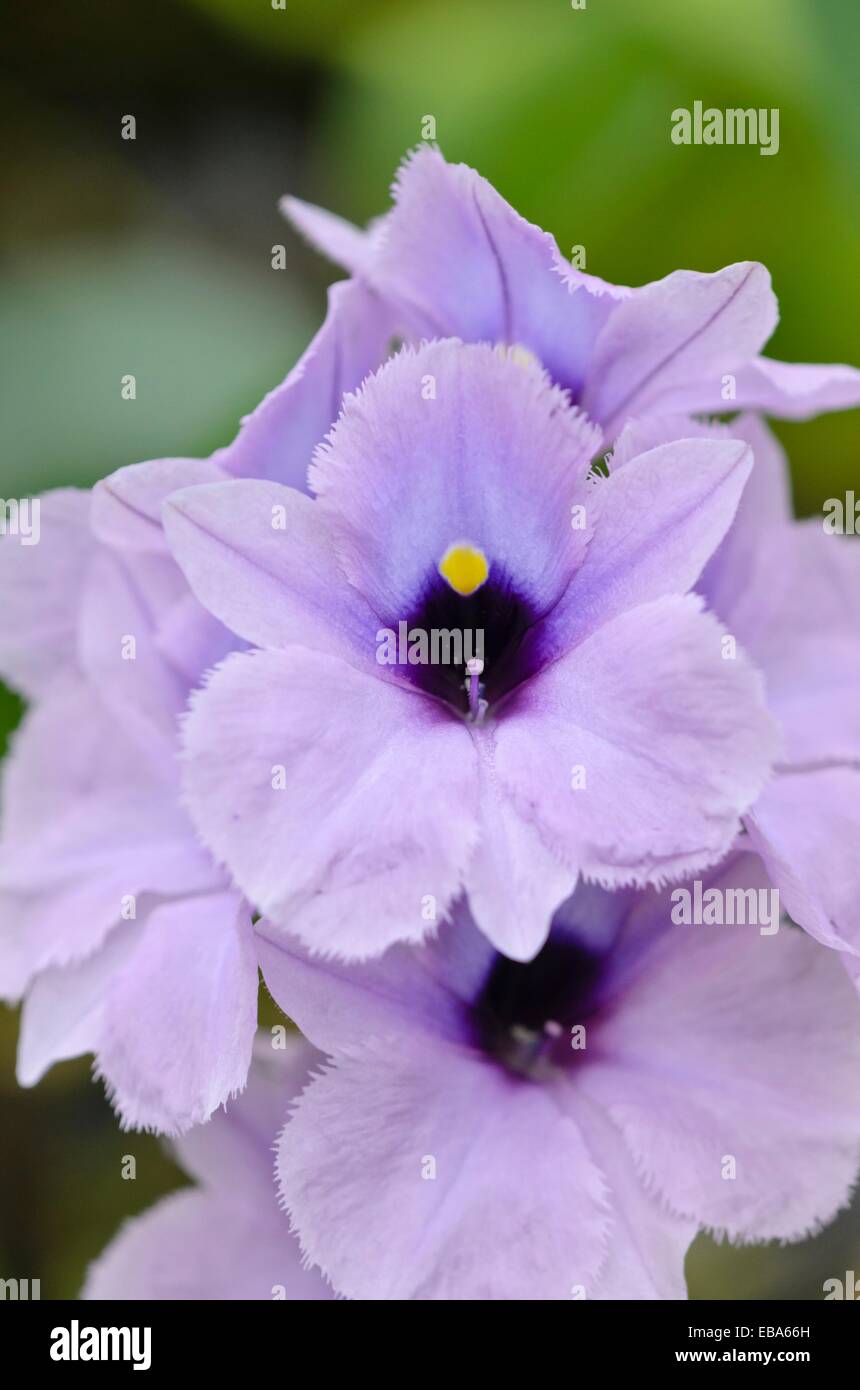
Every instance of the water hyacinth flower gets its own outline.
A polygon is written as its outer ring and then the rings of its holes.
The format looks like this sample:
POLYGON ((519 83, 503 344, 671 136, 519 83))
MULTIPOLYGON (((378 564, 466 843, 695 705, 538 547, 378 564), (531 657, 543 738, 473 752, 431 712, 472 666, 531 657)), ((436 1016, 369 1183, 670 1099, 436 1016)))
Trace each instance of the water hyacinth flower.
POLYGON ((171 1145, 178 1164, 197 1181, 195 1186, 170 1194, 142 1215, 129 1220, 89 1269, 81 1296, 84 1300, 230 1300, 321 1301, 333 1297, 331 1287, 315 1272, 302 1267, 298 1243, 278 1205, 273 1175, 274 1145, 287 1105, 302 1088, 320 1055, 300 1039, 287 1037, 284 1049, 273 1051, 269 1041, 259 1038, 246 1092, 208 1121, 171 1145))
MULTIPOLYGON (((638 291, 617 290, 571 271, 564 303, 582 312, 583 333, 553 328, 560 271, 544 276, 548 239, 517 217, 477 176, 422 152, 407 168, 391 224, 369 240, 322 214, 316 220, 348 250, 343 260, 389 245, 371 271, 355 263, 353 280, 332 288, 326 322, 296 369, 244 422, 237 438, 210 461, 161 460, 121 470, 96 490, 93 529, 85 496, 69 492, 45 501, 44 533, 39 547, 0 546, 0 597, 9 620, 0 634, 0 670, 35 703, 17 742, 5 781, 4 849, 0 853, 0 990, 11 1000, 26 994, 19 1062, 19 1078, 32 1083, 56 1059, 92 1049, 124 1121, 174 1131, 201 1120, 243 1082, 252 1035, 256 978, 250 946, 250 906, 200 846, 178 799, 176 725, 205 671, 241 642, 199 606, 164 546, 160 504, 175 489, 202 489, 230 477, 270 479, 304 490, 311 451, 337 417, 342 400, 389 351, 393 334, 421 335, 447 323, 447 312, 411 316, 380 270, 390 252, 438 269, 441 255, 411 240, 422 219, 407 215, 406 184, 420 168, 442 181, 433 234, 457 239, 477 206, 496 232, 472 257, 474 284, 488 305, 487 249, 525 247, 516 280, 502 286, 502 318, 486 312, 486 330, 456 321, 464 335, 514 343, 510 361, 526 370, 537 356, 582 401, 588 371, 558 357, 538 334, 549 324, 553 341, 575 343, 581 356, 599 348, 607 377, 654 355, 645 375, 660 391, 633 394, 625 407, 648 410, 673 402, 662 338, 639 338, 617 368, 603 327, 638 291), (189 1027, 182 979, 193 978, 200 1027, 189 1027), (134 661, 117 660, 122 642, 132 636, 138 645, 134 661)), ((500 863, 521 900, 532 897, 535 877, 547 899, 527 932, 515 910, 493 928, 514 955, 536 950, 550 911, 575 878, 554 824, 547 844, 520 825, 520 810, 493 809, 495 766, 483 760, 480 820, 490 800, 496 843, 479 851, 468 841, 475 817, 454 821, 454 860, 468 852, 474 902, 500 863)), ((783 369, 761 360, 737 379, 770 374, 784 397, 788 381, 805 385, 786 414, 848 403, 856 376, 844 368, 783 369)), ((495 660, 452 693, 448 679, 432 698, 467 703, 463 718, 484 709, 488 729, 507 696, 493 700, 512 670, 495 660)), ((758 267, 715 316, 736 348, 749 337, 734 313, 762 322, 771 314, 758 267)), ((704 381, 729 361, 693 321, 712 278, 682 278, 673 283, 689 297, 689 334, 704 381)), ((488 556, 456 536, 435 563, 444 603, 463 586, 463 563, 482 565, 488 556)), ((366 955, 403 929, 391 925, 403 902, 385 887, 380 910, 381 937, 332 949, 366 955)), ((436 880, 422 885, 418 934, 430 933, 445 910, 446 893, 437 903, 436 880)), ((326 556, 300 578, 314 600, 340 567, 326 556)), ((460 591, 456 601, 478 607, 490 593, 498 564, 472 595, 460 591)), ((665 863, 648 862, 654 880, 680 870, 683 858, 674 849, 665 863)), ((440 672, 405 671, 413 693, 440 672)), ((617 862, 613 859, 603 881, 626 881, 628 865, 617 862)), ((314 625, 313 641, 327 643, 328 611, 314 625)), ((431 819, 419 827, 431 849, 440 829, 431 819)), ((583 553, 592 547, 592 517, 580 532, 583 553)), ((363 845, 336 867, 348 877, 363 845)), ((605 408, 587 400, 612 433, 615 427, 605 408)), ((813 866, 822 856, 807 840, 802 849, 813 866)), ((312 514, 290 500, 290 521, 312 514)), ((309 935, 326 950, 324 934, 307 921, 309 935)), ((487 890, 494 910, 507 888, 487 890)), ((687 342, 679 382, 691 373, 687 342)), ((819 849, 839 855, 835 837, 819 849)), ((716 821, 725 828, 730 818, 722 805, 716 821)), ((846 803, 840 830, 853 826, 846 803)), ((306 880, 298 894, 322 892, 306 880)), ((390 862, 379 881, 390 884, 390 862)))
POLYGON ((536 357, 600 426, 610 441, 629 418, 670 412, 719 412, 749 407, 793 419, 860 403, 860 373, 848 366, 786 364, 758 355, 777 323, 777 306, 765 267, 748 261, 711 274, 682 270, 641 288, 627 289, 585 273, 562 257, 553 238, 525 220, 474 169, 446 162, 437 149, 423 145, 406 159, 394 184, 395 207, 364 233, 335 215, 289 197, 281 202, 285 213, 301 233, 352 277, 331 287, 325 324, 296 366, 245 419, 236 439, 212 457, 230 476, 271 479, 304 490, 312 451, 338 418, 343 397, 386 360, 396 341, 455 336, 467 341, 507 345, 536 357))
POLYGON ((778 313, 767 270, 757 262, 738 263, 711 274, 683 270, 636 289, 615 286, 582 271, 562 256, 553 237, 522 218, 486 180, 466 165, 448 163, 437 149, 424 145, 413 152, 400 168, 393 186, 394 206, 366 232, 294 198, 283 199, 282 209, 302 234, 390 310, 401 334, 409 340, 449 336, 518 346, 533 354, 612 440, 629 419, 655 413, 711 413, 750 408, 794 420, 860 403, 860 373, 850 366, 787 364, 759 355, 776 326, 778 313))
POLYGON ((313 501, 286 487, 247 480, 189 488, 168 498, 164 514, 169 543, 200 602, 256 650, 231 656, 195 696, 185 727, 187 804, 205 842, 258 909, 321 953, 362 958, 432 933, 460 891, 468 891, 475 918, 499 949, 521 960, 536 954, 553 913, 582 875, 610 886, 664 882, 722 857, 764 783, 776 749, 756 674, 743 660, 721 659, 721 629, 689 592, 732 520, 752 461, 744 442, 692 439, 651 450, 606 479, 590 471, 600 434, 529 357, 450 341, 402 351, 353 395, 310 471, 313 501), (405 622, 409 631, 478 630, 484 635, 481 669, 379 663, 379 637, 405 622))
MULTIPOLYGON (((764 936, 752 925, 672 926, 669 890, 605 892, 585 885, 556 913, 549 941, 527 965, 499 955, 475 928, 464 905, 429 946, 395 947, 379 961, 346 967, 320 961, 264 922, 257 924, 264 977, 277 1000, 330 1061, 298 1098, 277 1147, 280 1191, 305 1255, 346 1296, 358 1299, 457 1299, 684 1298, 684 1254, 698 1229, 713 1230, 737 1241, 798 1239, 830 1219, 847 1199, 860 1162, 860 1120, 856 1100, 860 1031, 856 995, 834 956, 790 925, 764 936)), ((739 852, 705 879, 707 888, 720 893, 767 889, 768 881, 756 856, 739 852)))
POLYGON ((703 437, 744 438, 753 449, 755 463, 731 528, 706 567, 697 587, 738 645, 764 674, 768 706, 781 728, 781 748, 776 773, 744 820, 752 845, 761 854, 791 916, 821 942, 837 951, 860 988, 860 859, 854 850, 860 839, 860 547, 852 540, 826 533, 820 520, 793 521, 787 460, 772 433, 756 417, 741 417, 728 426, 694 425, 677 418, 634 422, 623 431, 613 455, 612 468, 621 469, 629 459, 674 437, 681 428, 693 428, 703 437))
POLYGON ((197 604, 169 553, 157 518, 163 489, 224 476, 205 462, 167 459, 119 474, 88 494, 68 489, 42 498, 42 543, 26 549, 6 540, 0 548, 0 585, 6 622, 0 644, 2 675, 32 700, 4 768, 2 839, 0 843, 0 998, 23 1002, 17 1076, 23 1085, 35 1084, 55 1061, 89 1052, 125 1125, 177 1132, 203 1120, 245 1083, 256 1022, 258 976, 249 906, 201 845, 179 799, 178 720, 201 673, 236 645, 234 638, 197 604))

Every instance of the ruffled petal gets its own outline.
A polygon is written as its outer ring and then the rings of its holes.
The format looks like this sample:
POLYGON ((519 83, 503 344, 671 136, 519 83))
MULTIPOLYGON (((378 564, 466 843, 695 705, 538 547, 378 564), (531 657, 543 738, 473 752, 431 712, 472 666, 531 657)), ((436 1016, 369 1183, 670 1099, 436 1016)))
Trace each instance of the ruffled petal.
POLYGON ((313 1081, 300 1098, 279 1142, 277 1163, 281 1194, 308 1260, 321 1267, 341 1293, 358 1299, 479 1300, 569 1300, 573 1286, 592 1287, 605 1260, 612 1229, 608 1193, 577 1122, 560 1111, 553 1097, 540 1088, 522 1084, 481 1061, 441 1048, 399 1039, 361 1044, 313 1081))
POLYGON ((110 984, 96 1065, 125 1126, 176 1133, 207 1120, 214 1110, 245 1086, 256 1027, 258 974, 249 909, 232 892, 187 898, 155 908, 143 924, 133 956, 110 984))
MULTIPOLYGON (((823 951, 802 933, 784 925, 776 934, 763 934, 757 925, 670 925, 673 898, 665 894, 666 929, 619 995, 615 1009, 604 1009, 589 1038, 588 1062, 578 1072, 579 1085, 604 1109, 623 1134, 645 1186, 679 1214, 696 1218, 701 1224, 743 1239, 799 1238, 830 1219, 847 1199, 860 1162, 860 1133, 856 1097, 860 1050, 860 1023, 855 992, 833 953, 823 951)), ((755 856, 742 856, 706 882, 703 888, 771 891, 755 856)))
POLYGON ((562 862, 607 886, 659 884, 715 861, 730 848, 744 814, 763 786, 777 751, 776 733, 763 705, 760 677, 742 658, 721 659, 722 630, 693 596, 664 598, 623 613, 514 694, 497 724, 494 766, 499 783, 522 818, 531 821, 562 862))
POLYGON ((57 681, 50 695, 30 712, 15 736, 4 771, 3 837, 0 852, 0 996, 18 998, 35 972, 85 959, 126 915, 131 901, 147 893, 169 895, 210 888, 217 879, 215 867, 198 843, 185 813, 178 804, 178 777, 172 758, 164 767, 154 760, 141 758, 139 748, 111 718, 85 681, 57 681))
POLYGON ((475 757, 466 726, 424 696, 359 671, 332 656, 296 648, 230 657, 195 700, 185 726, 187 802, 203 838, 257 908, 322 954, 356 958, 373 956, 397 940, 419 941, 435 928, 421 910, 428 895, 436 899, 440 919, 457 892, 477 835, 475 757))
POLYGON ((112 930, 103 944, 83 960, 66 966, 49 968, 36 976, 27 993, 21 1013, 16 1072, 18 1083, 25 1088, 37 1084, 51 1067, 58 1062, 97 1051, 102 1032, 106 999, 113 980, 128 961, 138 941, 139 929, 137 922, 131 920, 112 930))

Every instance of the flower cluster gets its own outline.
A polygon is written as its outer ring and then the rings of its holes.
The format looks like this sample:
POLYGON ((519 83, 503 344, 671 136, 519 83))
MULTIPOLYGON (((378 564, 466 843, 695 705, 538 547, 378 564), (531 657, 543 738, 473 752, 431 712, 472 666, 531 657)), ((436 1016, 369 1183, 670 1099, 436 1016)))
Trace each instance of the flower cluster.
POLYGON ((392 209, 366 232, 291 199, 286 215, 350 277, 332 288, 326 320, 301 361, 210 460, 164 459, 119 469, 91 491, 47 494, 38 545, 0 545, 0 673, 31 702, 6 764, 0 868, 0 995, 23 1004, 17 1074, 30 1086, 57 1060, 90 1052, 123 1125, 167 1134, 198 1184, 128 1225, 89 1271, 88 1298, 525 1299, 684 1297, 684 1253, 702 1228, 742 1240, 799 1238, 836 1214, 860 1168, 860 623, 860 546, 792 518, 786 461, 763 416, 799 418, 860 403, 860 372, 761 357, 778 315, 766 269, 746 262, 709 275, 685 271, 633 290, 581 273, 481 177, 424 146, 399 171, 392 209), (276 1002, 302 1034, 256 1032, 259 970, 276 1002), (678 893, 709 910, 700 923, 677 916, 678 893), (783 913, 758 926, 757 904, 774 896, 783 913))

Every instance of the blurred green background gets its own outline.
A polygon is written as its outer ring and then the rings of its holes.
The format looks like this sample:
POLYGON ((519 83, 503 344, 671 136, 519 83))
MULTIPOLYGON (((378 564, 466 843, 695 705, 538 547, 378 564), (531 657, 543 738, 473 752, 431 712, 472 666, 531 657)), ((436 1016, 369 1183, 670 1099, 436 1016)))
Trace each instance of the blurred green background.
MULTIPOLYGON (((88 484, 120 465, 159 455, 206 454, 233 436, 240 416, 286 373, 319 322, 331 269, 311 255, 280 221, 275 202, 287 190, 361 221, 385 209, 393 169, 432 114, 444 153, 479 168, 523 214, 554 232, 563 250, 582 243, 590 271, 619 282, 639 284, 681 266, 709 270, 741 258, 760 258, 771 270, 783 313, 771 354, 795 360, 860 362, 860 89, 856 77, 860 6, 853 0, 593 0, 580 12, 563 0, 291 0, 280 11, 266 0, 97 0, 80 5, 44 0, 8 15, 0 107, 3 143, 0 409, 5 437, 0 466, 0 496, 10 499, 62 483, 88 484), (718 107, 779 107, 780 151, 768 159, 745 147, 676 147, 669 140, 670 112, 697 99, 718 107), (121 401, 120 376, 137 376, 137 400, 121 401), (271 247, 287 246, 287 270, 271 270, 271 247), (136 141, 119 138, 126 114, 137 118, 136 141)), ((44 1298, 74 1296, 84 1270, 124 1218, 183 1180, 155 1138, 121 1134, 85 1060, 60 1066, 34 1092, 19 1091, 13 1078, 17 1016, 0 1006, 0 1277, 39 1277, 44 1298), (120 1176, 127 1153, 138 1158, 134 1182, 120 1176)), ((737 1251, 699 1239, 688 1262, 693 1297, 820 1298, 823 1279, 860 1267, 860 1206, 802 1246, 737 1251)), ((792 458, 797 510, 806 515, 859 482, 857 412, 778 428, 792 458)), ((0 694, 0 742, 21 715, 18 700, 0 694)))

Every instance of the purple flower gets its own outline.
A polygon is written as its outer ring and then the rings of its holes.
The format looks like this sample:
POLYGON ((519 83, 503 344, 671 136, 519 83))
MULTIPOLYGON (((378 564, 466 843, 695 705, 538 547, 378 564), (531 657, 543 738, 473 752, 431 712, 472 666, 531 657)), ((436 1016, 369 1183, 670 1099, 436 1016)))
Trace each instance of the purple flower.
POLYGON ((157 517, 163 490, 223 476, 216 467, 191 460, 168 460, 121 472, 89 494, 65 491, 43 497, 41 544, 24 548, 7 539, 0 548, 0 588, 10 623, 0 643, 0 669, 34 702, 15 738, 4 772, 3 838, 0 853, 0 995, 12 1002, 25 995, 17 1068, 22 1085, 34 1084, 55 1061, 90 1051, 124 1124, 175 1132, 202 1121, 245 1083, 255 1027, 258 974, 249 906, 205 851, 179 801, 178 720, 199 674, 237 644, 197 603, 168 552, 157 517))
POLYGON ((275 1051, 260 1039, 246 1092, 208 1122, 173 1144, 175 1157, 198 1185, 166 1196, 149 1211, 128 1221, 89 1270, 81 1297, 87 1300, 324 1300, 333 1297, 331 1289, 318 1274, 302 1267, 298 1245, 278 1207, 273 1176, 273 1147, 287 1104, 299 1092, 318 1057, 310 1046, 293 1037, 283 1051, 275 1051))
POLYGON ((629 418, 657 412, 710 413, 749 407, 788 418, 806 418, 821 411, 848 407, 860 403, 860 374, 854 368, 781 363, 758 355, 777 324, 777 307, 766 268, 754 262, 738 263, 710 275, 682 270, 635 290, 612 286, 583 272, 562 257, 553 238, 517 214, 485 179, 466 166, 448 164, 437 149, 422 145, 402 165, 394 185, 395 207, 366 234, 333 216, 288 197, 281 207, 303 234, 389 308, 402 334, 413 340, 442 336, 515 345, 530 350, 612 440, 629 418))
MULTIPOLYGON (((683 1298, 683 1256, 697 1229, 708 1228, 736 1240, 799 1238, 832 1217, 847 1198, 860 1161, 860 1121, 856 1101, 860 1030, 855 993, 832 955, 790 926, 764 936, 753 926, 671 926, 668 891, 615 892, 583 886, 555 916, 551 937, 534 960, 524 965, 496 954, 460 906, 456 922, 423 948, 394 947, 380 961, 348 967, 321 963, 266 923, 258 924, 262 967, 272 994, 332 1063, 301 1095, 279 1141, 280 1190, 307 1260, 321 1268, 341 1294, 358 1299, 449 1299, 683 1298)), ((704 881, 719 894, 769 889, 757 857, 739 853, 704 881)))
POLYGON ((352 398, 311 469, 315 501, 275 484, 246 481, 190 488, 171 497, 164 511, 169 541, 199 600, 236 634, 263 650, 231 656, 195 698, 186 727, 187 803, 205 841, 257 908, 322 953, 362 958, 431 933, 461 890, 468 891, 476 920, 501 951, 527 960, 544 942, 551 914, 582 875, 608 885, 663 883, 723 856, 766 777, 776 748, 751 667, 721 659, 721 630, 689 591, 730 524, 751 462, 743 442, 684 439, 645 454, 608 479, 590 471, 600 434, 532 362, 487 347, 440 342, 396 356, 352 398), (461 658, 384 664, 379 655, 403 624, 407 633, 482 633, 482 670, 469 675, 461 658))
POLYGON ((437 150, 422 146, 405 161, 394 186, 395 208, 365 233, 327 212, 287 197, 281 206, 299 230, 353 277, 330 288, 327 320, 298 364, 246 419, 236 439, 212 458, 228 475, 270 479, 304 490, 310 456, 339 416, 343 396, 386 360, 396 340, 450 337, 516 346, 534 355, 602 427, 610 441, 628 417, 667 412, 716 412, 749 407, 794 419, 860 403, 860 373, 847 366, 784 364, 757 355, 776 325, 777 309, 766 268, 754 263, 734 264, 712 275, 680 270, 655 283, 631 291, 582 272, 562 257, 553 238, 519 216, 484 179, 466 166, 448 164, 437 150))
MULTIPOLYGON (((719 858, 743 814, 795 916, 834 944, 856 941, 856 898, 842 845, 856 833, 854 743, 831 756, 809 717, 806 754, 793 745, 771 789, 757 799, 773 750, 753 676, 743 663, 717 663, 721 634, 688 592, 731 522, 750 460, 727 436, 661 444, 607 480, 587 475, 600 433, 539 375, 534 357, 613 433, 628 414, 726 406, 715 385, 737 372, 738 398, 795 415, 854 402, 858 377, 847 368, 791 368, 754 358, 776 312, 762 267, 732 267, 715 277, 680 273, 641 291, 616 290, 562 263, 551 239, 521 220, 479 176, 424 149, 402 171, 396 209, 368 235, 306 207, 297 215, 355 275, 331 290, 326 322, 298 365, 211 460, 165 459, 119 471, 88 496, 67 490, 45 498, 41 544, 0 546, 0 597, 11 620, 0 634, 0 672, 33 701, 6 771, 0 879, 0 994, 25 998, 18 1077, 30 1085, 56 1060, 92 1049, 124 1123, 178 1131, 203 1120, 245 1081, 255 1018, 256 970, 248 900, 322 952, 360 956, 433 933, 464 885, 483 928, 509 955, 526 958, 541 946, 551 914, 581 873, 610 885, 663 881, 719 858), (381 617, 406 624, 451 616, 485 625, 489 645, 481 669, 424 665, 388 668, 376 660, 381 617), (343 397, 389 354, 394 336, 450 333, 513 346, 508 357, 442 343, 400 356, 353 401, 312 471, 317 500, 300 497, 312 452, 339 413, 343 397), (238 887, 202 848, 179 798, 176 726, 204 672, 245 642, 267 650, 235 655, 215 677, 190 722, 190 805, 212 848, 235 874, 238 887), (174 543, 207 609, 192 595, 163 538, 161 504, 184 488, 169 512, 174 543), (813 790, 821 805, 820 830, 802 837, 797 812, 813 790)), ((851 688, 823 678, 829 710, 848 720, 851 688)), ((711 596, 705 579, 699 585, 734 630, 745 620, 711 596)), ((767 668, 770 649, 744 634, 743 643, 767 668)), ((705 573, 715 575, 733 541, 730 533, 705 573)))

